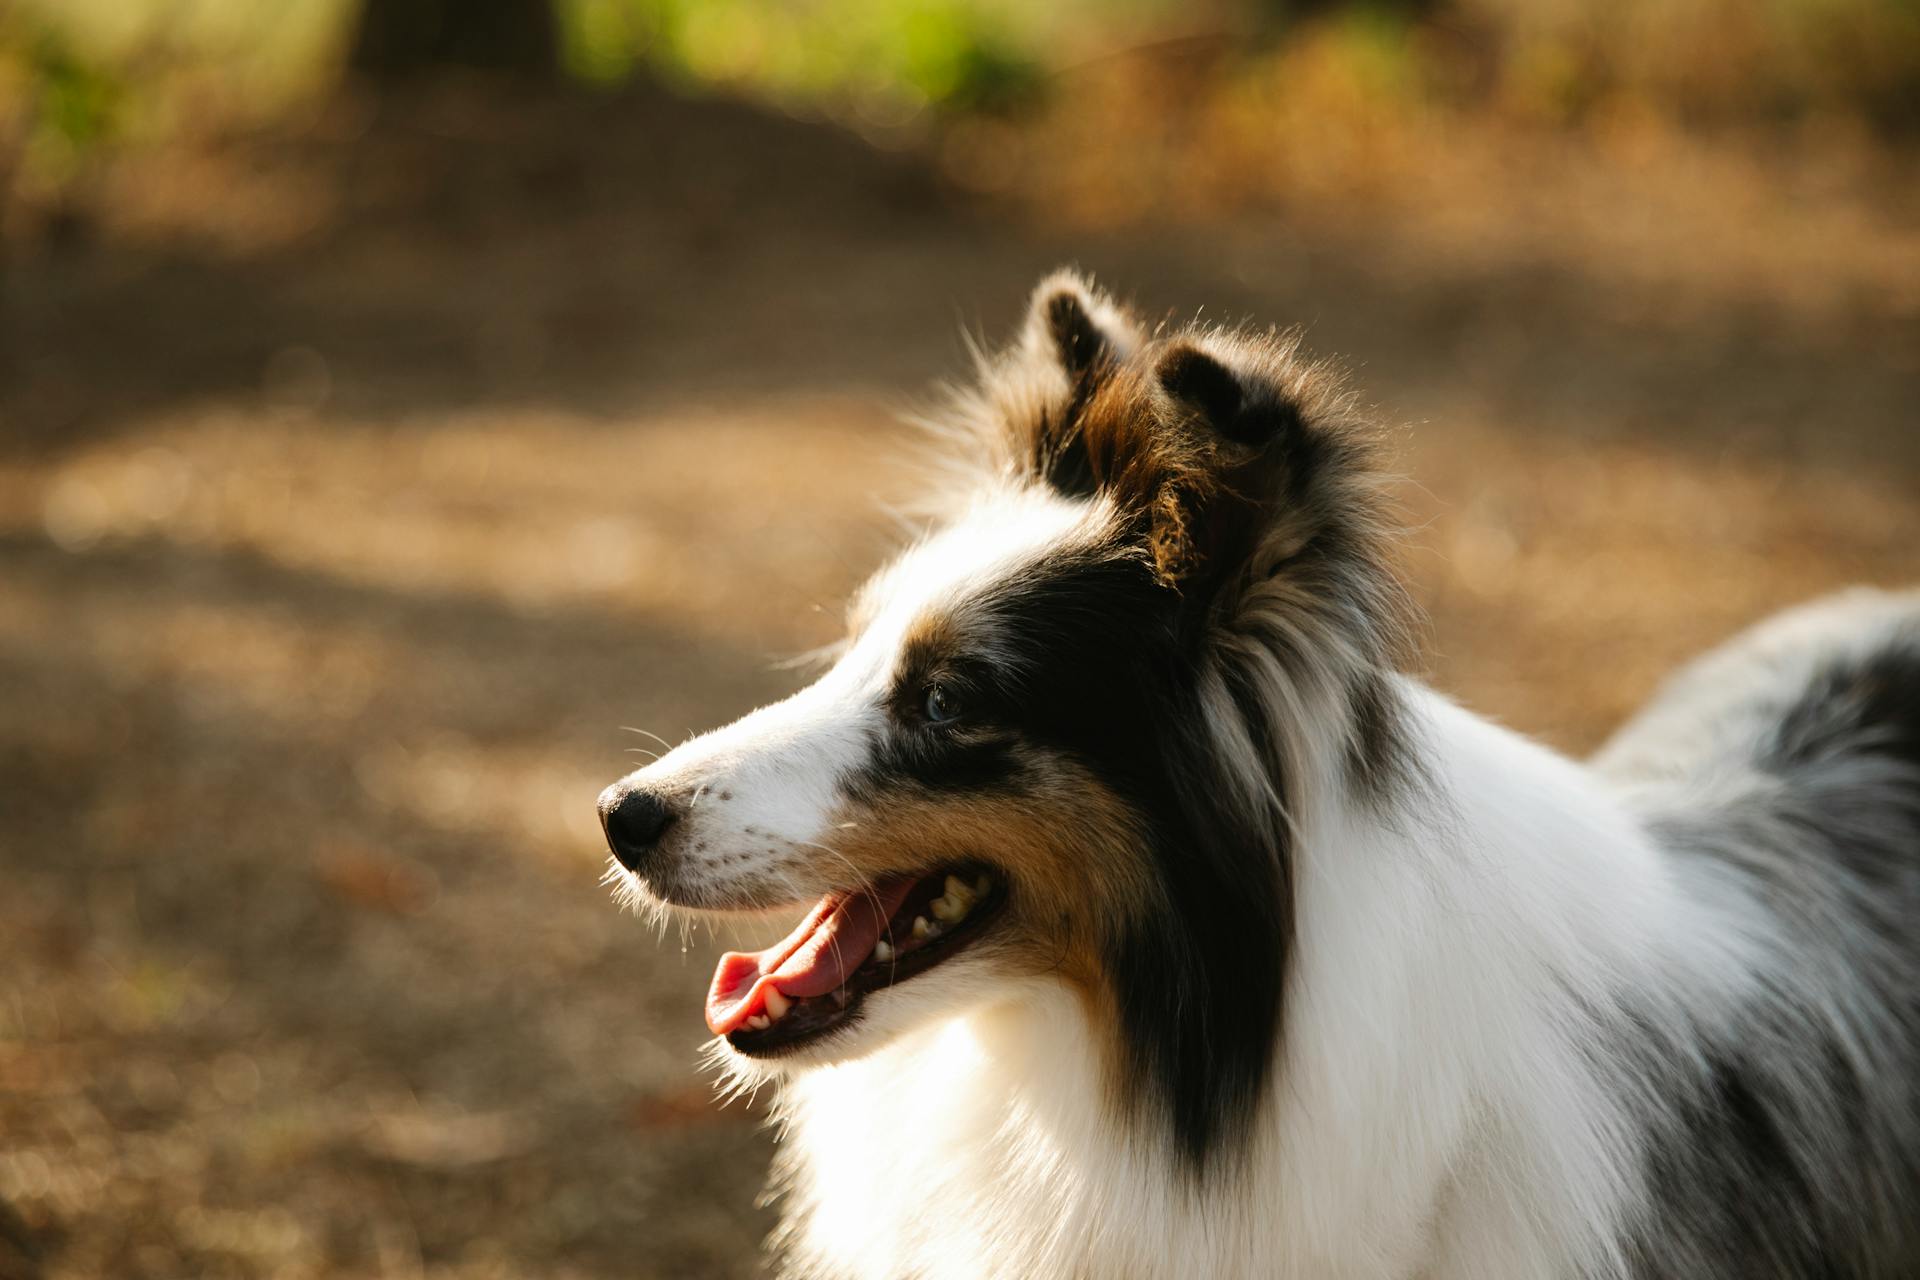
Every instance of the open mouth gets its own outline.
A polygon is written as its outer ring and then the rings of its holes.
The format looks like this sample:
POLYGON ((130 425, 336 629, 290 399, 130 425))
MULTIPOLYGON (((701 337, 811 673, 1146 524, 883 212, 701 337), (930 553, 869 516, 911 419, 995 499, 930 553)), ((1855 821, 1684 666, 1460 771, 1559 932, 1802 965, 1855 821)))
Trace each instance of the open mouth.
POLYGON ((705 1007, 709 1028, 742 1054, 777 1057, 851 1021, 865 994, 903 982, 949 959, 973 940, 1004 904, 1006 895, 1000 878, 981 867, 948 868, 920 878, 896 877, 862 892, 829 892, 788 937, 758 953, 727 952, 717 967, 705 1007))

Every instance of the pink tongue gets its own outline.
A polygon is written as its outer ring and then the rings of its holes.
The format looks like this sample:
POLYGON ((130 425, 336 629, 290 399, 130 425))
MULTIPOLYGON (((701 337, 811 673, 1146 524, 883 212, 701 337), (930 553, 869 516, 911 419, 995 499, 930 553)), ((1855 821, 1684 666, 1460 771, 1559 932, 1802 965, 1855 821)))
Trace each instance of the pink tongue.
POLYGON ((728 952, 718 964, 706 1002, 706 1021, 713 1034, 726 1035, 765 1009, 765 992, 770 986, 791 997, 821 996, 838 988, 871 954, 890 917, 899 909, 913 886, 912 879, 901 879, 870 892, 826 895, 801 924, 783 940, 758 953, 728 952))

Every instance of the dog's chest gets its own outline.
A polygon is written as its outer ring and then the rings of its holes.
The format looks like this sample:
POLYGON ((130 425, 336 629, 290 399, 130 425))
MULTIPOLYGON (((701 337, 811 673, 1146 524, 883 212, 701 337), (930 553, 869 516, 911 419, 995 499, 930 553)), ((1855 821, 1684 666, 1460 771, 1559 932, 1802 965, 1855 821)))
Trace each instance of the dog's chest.
POLYGON ((1114 1217, 1101 1202, 1133 1178, 1111 1143, 1108 1119, 1100 1113, 1092 1069, 1077 1047, 1061 1044, 1049 1067, 1036 1075, 1035 1045, 1005 1038, 1008 1027, 966 1019, 906 1039, 867 1059, 811 1074, 789 1085, 781 1103, 789 1121, 780 1157, 792 1184, 785 1207, 802 1274, 862 1277, 1076 1274, 1116 1246, 1133 1253, 1113 1233, 1114 1217))
POLYGON ((1299 1277, 1326 1280, 1411 1274, 1422 1233, 1420 1207, 1363 1196, 1337 1204, 1298 1191, 1322 1183, 1258 1158, 1234 1178, 1198 1195, 1167 1142, 1116 1115, 1102 1091, 1095 1046, 1076 1010, 1035 1002, 905 1037, 869 1058, 802 1076, 788 1085, 781 1102, 787 1125, 779 1157, 791 1188, 785 1200, 788 1274, 810 1278, 972 1280, 980 1276, 1299 1277), (1314 1212, 1310 1223, 1293 1212, 1298 1205, 1314 1212))

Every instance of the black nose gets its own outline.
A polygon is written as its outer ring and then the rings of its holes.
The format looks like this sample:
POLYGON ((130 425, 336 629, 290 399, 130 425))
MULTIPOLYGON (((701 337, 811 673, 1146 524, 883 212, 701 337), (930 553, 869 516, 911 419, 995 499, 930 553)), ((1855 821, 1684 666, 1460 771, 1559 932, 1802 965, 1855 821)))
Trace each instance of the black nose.
POLYGON ((637 870, 678 816, 671 804, 660 794, 643 788, 631 788, 617 782, 604 790, 599 797, 598 810, 610 849, 617 860, 630 870, 637 870))

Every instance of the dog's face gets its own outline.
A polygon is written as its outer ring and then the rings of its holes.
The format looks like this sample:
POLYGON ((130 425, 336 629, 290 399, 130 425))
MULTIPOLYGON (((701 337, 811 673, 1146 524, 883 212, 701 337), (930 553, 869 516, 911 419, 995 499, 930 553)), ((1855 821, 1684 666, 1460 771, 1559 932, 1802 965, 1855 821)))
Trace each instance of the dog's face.
POLYGON ((790 698, 686 743, 603 792, 600 812, 624 881, 652 902, 699 911, 790 909, 803 919, 787 938, 758 954, 729 954, 713 978, 707 1021, 737 1059, 809 1064, 859 1055, 908 1028, 1036 982, 1067 983, 1115 1034, 1116 1065, 1195 1093, 1192 1142, 1205 1140, 1205 1111, 1258 1084, 1276 1029, 1287 916, 1282 728, 1272 722, 1261 638, 1247 633, 1249 599, 1269 610, 1295 604, 1293 644, 1323 625, 1315 596, 1365 539, 1338 519, 1344 443, 1306 424, 1284 350, 1219 337, 1144 339, 1127 315, 1075 280, 1043 283, 1020 344, 985 371, 981 391, 960 407, 986 454, 984 477, 951 520, 876 576, 854 600, 847 648, 826 675, 790 698))
POLYGON ((643 892, 673 906, 714 910, 820 906, 791 940, 755 958, 729 958, 717 978, 708 1020, 740 1054, 821 1059, 857 1053, 902 1027, 1038 974, 1093 978, 1092 944, 1151 874, 1142 859, 1141 816, 1127 791, 1152 784, 1154 741, 1143 656, 1166 642, 1135 633, 1167 625, 1162 590, 1143 561, 1115 542, 1108 509, 1017 486, 982 499, 973 511, 900 557, 859 595, 849 645, 830 672, 789 699, 689 742, 612 788, 602 800, 611 841, 643 892))

